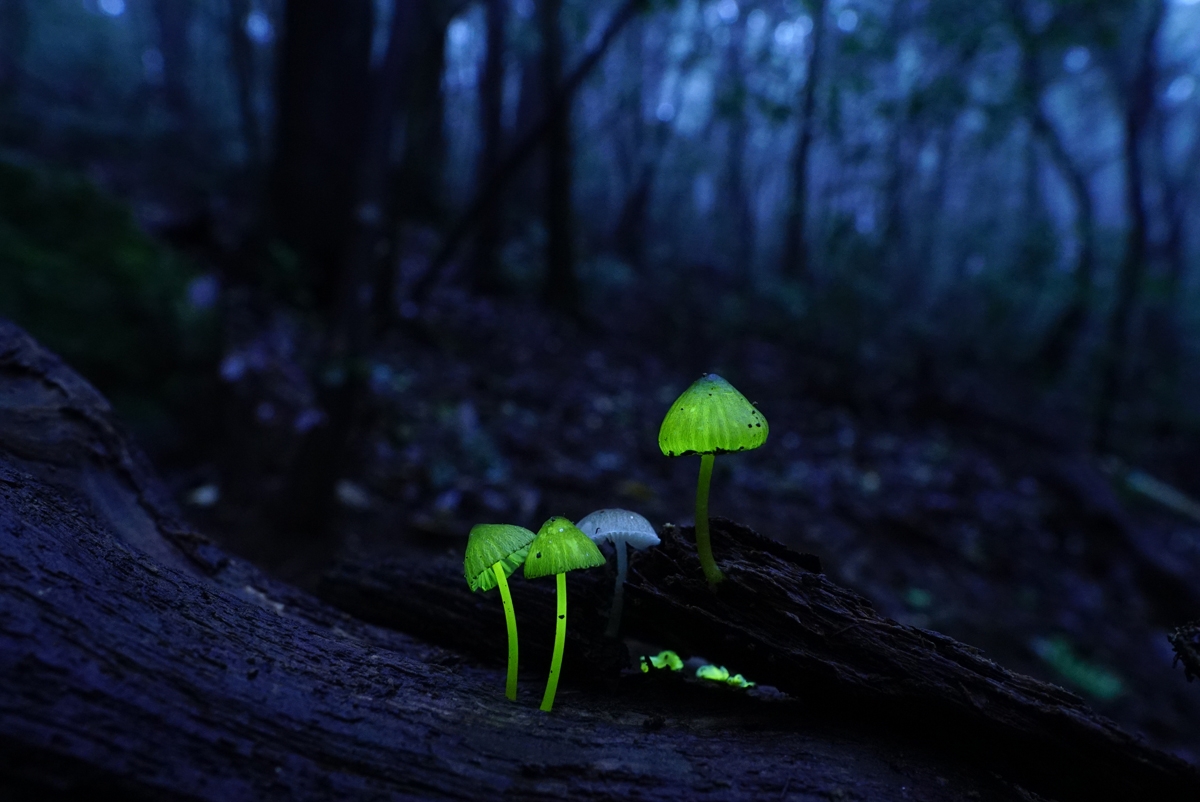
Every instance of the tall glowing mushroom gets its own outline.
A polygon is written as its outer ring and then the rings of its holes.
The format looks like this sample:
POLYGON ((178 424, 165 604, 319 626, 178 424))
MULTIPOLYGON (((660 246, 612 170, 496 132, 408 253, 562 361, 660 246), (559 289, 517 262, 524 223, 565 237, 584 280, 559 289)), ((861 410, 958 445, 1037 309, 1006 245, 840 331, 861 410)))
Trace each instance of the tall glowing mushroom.
POLYGON ((766 441, 769 429, 766 419, 743 395, 724 379, 714 374, 704 374, 677 398, 668 411, 661 425, 658 440, 662 454, 672 457, 698 454, 701 458, 695 508, 695 523, 697 551, 706 578, 713 587, 724 578, 712 555, 709 531, 708 504, 709 487, 715 455, 758 448, 766 441))
POLYGON ((645 517, 631 511, 622 509, 603 509, 590 513, 578 522, 577 527, 596 543, 606 539, 614 544, 617 558, 617 572, 612 605, 606 635, 615 638, 618 634, 623 604, 623 589, 627 572, 627 546, 641 550, 661 543, 653 527, 645 517))
POLYGON ((569 520, 563 517, 551 517, 541 528, 530 546, 523 573, 528 580, 555 574, 557 583, 557 604, 556 635, 549 677, 540 709, 547 712, 551 711, 560 675, 563 650, 565 645, 567 592, 566 585, 566 571, 600 566, 607 562, 595 544, 569 520))
POLYGON ((518 642, 515 616, 507 579, 525 560, 535 534, 529 530, 519 526, 504 524, 478 524, 470 530, 464 562, 464 574, 471 591, 486 591, 499 586, 506 619, 509 651, 507 672, 506 695, 510 700, 516 700, 518 660, 518 642))

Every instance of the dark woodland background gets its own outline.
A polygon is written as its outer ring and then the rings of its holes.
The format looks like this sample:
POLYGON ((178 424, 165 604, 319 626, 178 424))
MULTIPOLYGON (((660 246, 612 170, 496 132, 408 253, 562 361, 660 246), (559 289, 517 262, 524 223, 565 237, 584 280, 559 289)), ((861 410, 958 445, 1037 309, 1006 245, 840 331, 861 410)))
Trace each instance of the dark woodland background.
POLYGON ((545 517, 622 505, 660 522, 690 523, 696 461, 662 458, 655 437, 668 403, 703 371, 718 371, 758 404, 773 429, 763 450, 717 460, 711 510, 821 557, 830 576, 868 596, 884 615, 977 645, 1004 666, 1064 685, 1156 746, 1200 762, 1200 695, 1173 666, 1168 632, 1200 613, 1200 286, 1200 4, 1195 0, 481 0, 0 0, 0 313, 26 328, 111 398, 195 523, 227 547, 308 588, 331 562, 460 553, 472 523, 495 520, 537 527, 545 517))

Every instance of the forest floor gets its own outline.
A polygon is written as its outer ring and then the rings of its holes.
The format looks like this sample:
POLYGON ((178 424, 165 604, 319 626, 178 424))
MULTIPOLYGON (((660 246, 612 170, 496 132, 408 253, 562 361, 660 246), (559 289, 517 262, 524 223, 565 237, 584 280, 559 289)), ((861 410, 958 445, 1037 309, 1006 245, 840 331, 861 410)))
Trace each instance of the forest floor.
POLYGON ((337 488, 342 510, 337 545, 300 547, 267 537, 257 499, 277 488, 298 426, 303 428, 311 394, 301 377, 302 328, 281 313, 229 348, 220 368, 229 414, 249 422, 253 436, 241 435, 235 474, 214 463, 170 472, 170 480, 196 525, 232 549, 309 588, 332 561, 460 553, 473 523, 506 521, 535 529, 551 514, 576 519, 603 506, 632 508, 656 523, 691 524, 698 459, 663 457, 657 446, 657 429, 670 402, 704 371, 722 374, 757 404, 771 425, 770 438, 761 450, 716 459, 710 510, 821 558, 827 574, 869 598, 882 615, 974 644, 1004 667, 1063 685, 1085 697, 1097 710, 1159 747, 1200 764, 1200 689, 1173 667, 1169 630, 1200 613, 1200 525, 1132 492, 1124 468, 980 415, 896 407, 889 396, 856 391, 832 396, 818 360, 759 336, 724 343, 646 305, 565 321, 513 300, 476 299, 446 290, 379 344, 371 356, 369 408, 357 437, 358 469, 337 488))

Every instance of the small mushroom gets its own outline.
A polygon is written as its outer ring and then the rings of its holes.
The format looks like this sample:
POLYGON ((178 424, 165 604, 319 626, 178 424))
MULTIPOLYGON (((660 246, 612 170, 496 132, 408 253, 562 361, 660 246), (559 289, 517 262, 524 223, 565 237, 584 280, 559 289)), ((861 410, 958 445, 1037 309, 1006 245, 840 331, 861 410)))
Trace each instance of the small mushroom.
POLYGON ((623 509, 603 509, 590 513, 578 522, 577 527, 596 543, 606 539, 614 544, 617 558, 617 572, 612 606, 606 633, 609 637, 617 637, 622 613, 623 601, 623 588, 627 573, 627 544, 639 550, 658 545, 661 541, 649 521, 639 514, 623 509))
POLYGON ((566 586, 566 571, 602 566, 606 560, 595 544, 569 520, 563 517, 552 517, 544 523, 530 547, 524 570, 525 578, 531 579, 552 575, 556 576, 557 609, 556 634, 549 677, 540 709, 548 713, 552 708, 561 670, 562 655, 565 643, 567 591, 566 586))
POLYGON ((532 531, 519 526, 504 524, 480 524, 471 528, 464 561, 464 574, 471 591, 486 591, 498 586, 506 618, 509 650, 507 671, 506 696, 511 700, 516 700, 518 659, 518 642, 516 621, 507 579, 525 560, 531 544, 536 536, 532 531))
POLYGON ((672 457, 697 454, 701 457, 695 509, 695 525, 698 557, 709 584, 714 587, 724 578, 712 556, 709 532, 708 499, 713 463, 716 454, 744 451, 759 448, 766 440, 769 429, 766 419, 744 396, 725 380, 715 374, 704 374, 672 404, 661 425, 658 439, 662 454, 672 457))

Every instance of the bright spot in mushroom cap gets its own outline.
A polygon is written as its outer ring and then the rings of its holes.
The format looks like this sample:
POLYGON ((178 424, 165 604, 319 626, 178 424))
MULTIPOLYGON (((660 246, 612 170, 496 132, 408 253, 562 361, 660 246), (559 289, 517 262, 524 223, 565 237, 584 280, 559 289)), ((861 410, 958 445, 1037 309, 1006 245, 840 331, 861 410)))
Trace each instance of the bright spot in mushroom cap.
POLYGON ((613 542, 625 542, 636 549, 643 549, 657 545, 661 542, 653 527, 647 519, 639 514, 625 509, 603 509, 592 512, 577 523, 578 528, 594 541, 609 540, 613 542))

